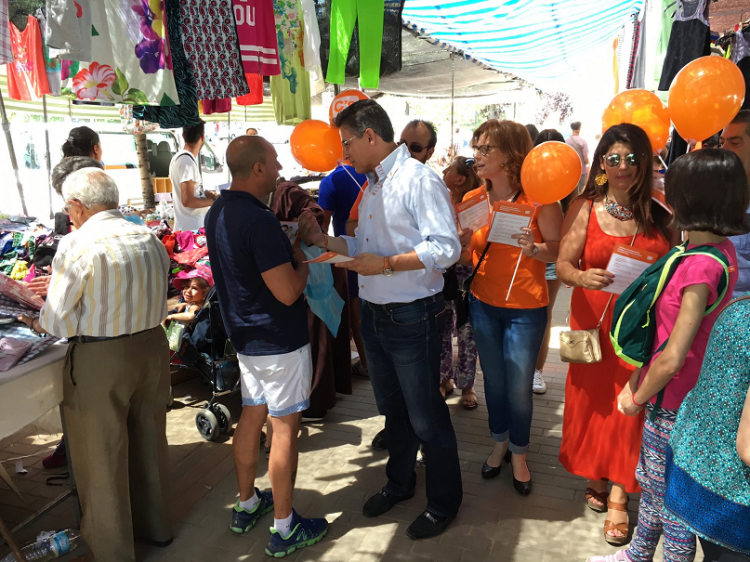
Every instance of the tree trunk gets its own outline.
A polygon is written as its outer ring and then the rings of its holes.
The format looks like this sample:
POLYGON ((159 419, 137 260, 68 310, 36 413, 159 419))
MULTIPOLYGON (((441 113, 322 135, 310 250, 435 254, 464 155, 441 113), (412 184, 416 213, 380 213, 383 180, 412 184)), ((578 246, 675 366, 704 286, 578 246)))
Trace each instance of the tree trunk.
POLYGON ((141 180, 143 201, 145 209, 154 209, 156 205, 155 200, 151 175, 146 135, 144 134, 137 134, 135 136, 141 180))

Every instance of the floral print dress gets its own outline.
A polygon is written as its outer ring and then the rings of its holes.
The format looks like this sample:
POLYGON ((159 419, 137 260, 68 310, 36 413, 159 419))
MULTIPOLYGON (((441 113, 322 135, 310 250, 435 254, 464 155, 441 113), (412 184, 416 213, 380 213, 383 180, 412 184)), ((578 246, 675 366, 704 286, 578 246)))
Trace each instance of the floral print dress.
POLYGON ((274 109, 277 125, 295 125, 312 117, 311 108, 310 78, 308 72, 304 70, 304 30, 303 15, 298 0, 274 0, 274 11, 276 23, 279 57, 281 69, 281 75, 270 78, 274 109))
MULTIPOLYGON (((454 302, 446 302, 446 323, 443 338, 441 357, 441 381, 453 380, 457 387, 462 390, 474 388, 477 363, 477 353, 473 330, 469 320, 459 329, 456 325, 456 310, 454 302), (458 347, 458 354, 454 370, 453 338, 457 337, 458 347)), ((465 280, 471 276, 472 270, 471 266, 456 264, 455 268, 459 286, 463 286, 465 280)))

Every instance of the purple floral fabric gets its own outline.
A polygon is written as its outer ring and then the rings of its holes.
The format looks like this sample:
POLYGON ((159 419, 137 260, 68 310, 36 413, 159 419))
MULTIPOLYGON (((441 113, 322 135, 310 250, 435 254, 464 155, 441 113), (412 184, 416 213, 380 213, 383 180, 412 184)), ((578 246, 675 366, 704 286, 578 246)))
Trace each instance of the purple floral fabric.
MULTIPOLYGON (((477 362, 477 353, 473 330, 469 321, 458 331, 456 327, 456 319, 455 306, 453 302, 446 302, 446 327, 443 337, 441 357, 441 380, 446 381, 452 379, 460 390, 473 388, 475 379, 477 362), (453 353, 453 337, 458 339, 458 355, 454 370, 453 353)), ((471 267, 457 264, 456 271, 460 287, 471 274, 471 267)))

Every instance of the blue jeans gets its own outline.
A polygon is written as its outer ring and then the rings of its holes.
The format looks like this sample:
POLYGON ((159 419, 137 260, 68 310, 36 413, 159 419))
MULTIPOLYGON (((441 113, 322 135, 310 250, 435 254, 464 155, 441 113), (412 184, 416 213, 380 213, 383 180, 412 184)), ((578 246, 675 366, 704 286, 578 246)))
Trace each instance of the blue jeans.
POLYGON ((496 442, 504 442, 509 439, 509 450, 516 454, 524 454, 528 449, 533 408, 532 389, 534 371, 547 323, 547 307, 532 309, 514 309, 497 307, 484 303, 470 293, 469 298, 470 316, 484 379, 485 396, 489 415, 489 425, 492 437, 496 442))
POLYGON ((363 301, 361 308, 362 322, 361 326, 369 372, 379 412, 386 417, 385 430, 389 453, 386 473, 388 480, 384 490, 398 496, 408 496, 414 492, 416 481, 415 465, 418 448, 421 442, 428 460, 426 467, 426 493, 428 500, 427 509, 440 516, 455 516, 462 501, 462 484, 456 439, 448 408, 439 391, 441 345, 445 319, 445 305, 442 295, 429 299, 419 300, 391 310, 363 301))

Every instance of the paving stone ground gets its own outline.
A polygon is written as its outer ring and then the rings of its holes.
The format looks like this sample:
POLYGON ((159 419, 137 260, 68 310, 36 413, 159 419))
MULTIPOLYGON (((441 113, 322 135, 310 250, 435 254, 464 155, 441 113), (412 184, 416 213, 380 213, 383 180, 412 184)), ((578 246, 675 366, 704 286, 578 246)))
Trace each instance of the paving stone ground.
MULTIPOLYGON (((535 396, 531 448, 527 458, 534 482, 533 493, 524 499, 515 492, 507 466, 499 477, 487 482, 480 477, 480 467, 491 450, 481 372, 476 387, 480 407, 470 412, 461 408, 459 392, 448 400, 458 440, 464 488, 464 501, 456 520, 442 536, 417 543, 405 537, 405 530, 426 505, 423 468, 419 468, 416 496, 377 519, 367 519, 360 512, 365 499, 385 485, 386 453, 373 451, 368 444, 385 423, 377 411, 371 386, 368 380, 355 379, 353 395, 342 397, 323 422, 303 425, 294 507, 303 515, 329 518, 329 535, 320 543, 287 557, 292 562, 323 561, 358 562, 428 560, 444 562, 541 562, 586 561, 587 556, 615 552, 601 537, 605 515, 593 513, 584 506, 584 480, 566 473, 558 461, 564 403, 564 385, 567 368, 552 348, 544 372, 548 387, 546 395, 535 396)), ((194 416, 209 394, 195 379, 175 387, 176 407, 167 414, 176 534, 174 544, 164 550, 138 545, 139 560, 166 562, 236 562, 263 559, 272 515, 244 537, 229 532, 230 509, 237 499, 236 478, 231 451, 231 435, 214 444, 202 440, 195 429, 194 416)), ((21 501, 0 483, 0 516, 13 526, 59 493, 61 489, 44 484, 49 472, 41 469, 41 459, 53 449, 60 435, 37 435, 33 428, 0 442, 0 461, 30 454, 23 462, 29 474, 13 477, 25 498, 21 501)), ((57 529, 75 524, 70 500, 19 535, 20 540, 29 540, 40 529, 57 529)), ((564 327, 571 293, 563 288, 554 311, 553 326, 564 327)), ((262 489, 270 488, 265 457, 259 460, 257 485, 262 489)), ((236 419, 240 411, 238 396, 225 400, 236 419)), ((635 521, 637 498, 631 498, 631 522, 635 521)), ((0 546, 0 558, 8 551, 0 546)), ((13 463, 4 465, 13 473, 13 463)), ((655 560, 661 561, 660 548, 655 560)))

